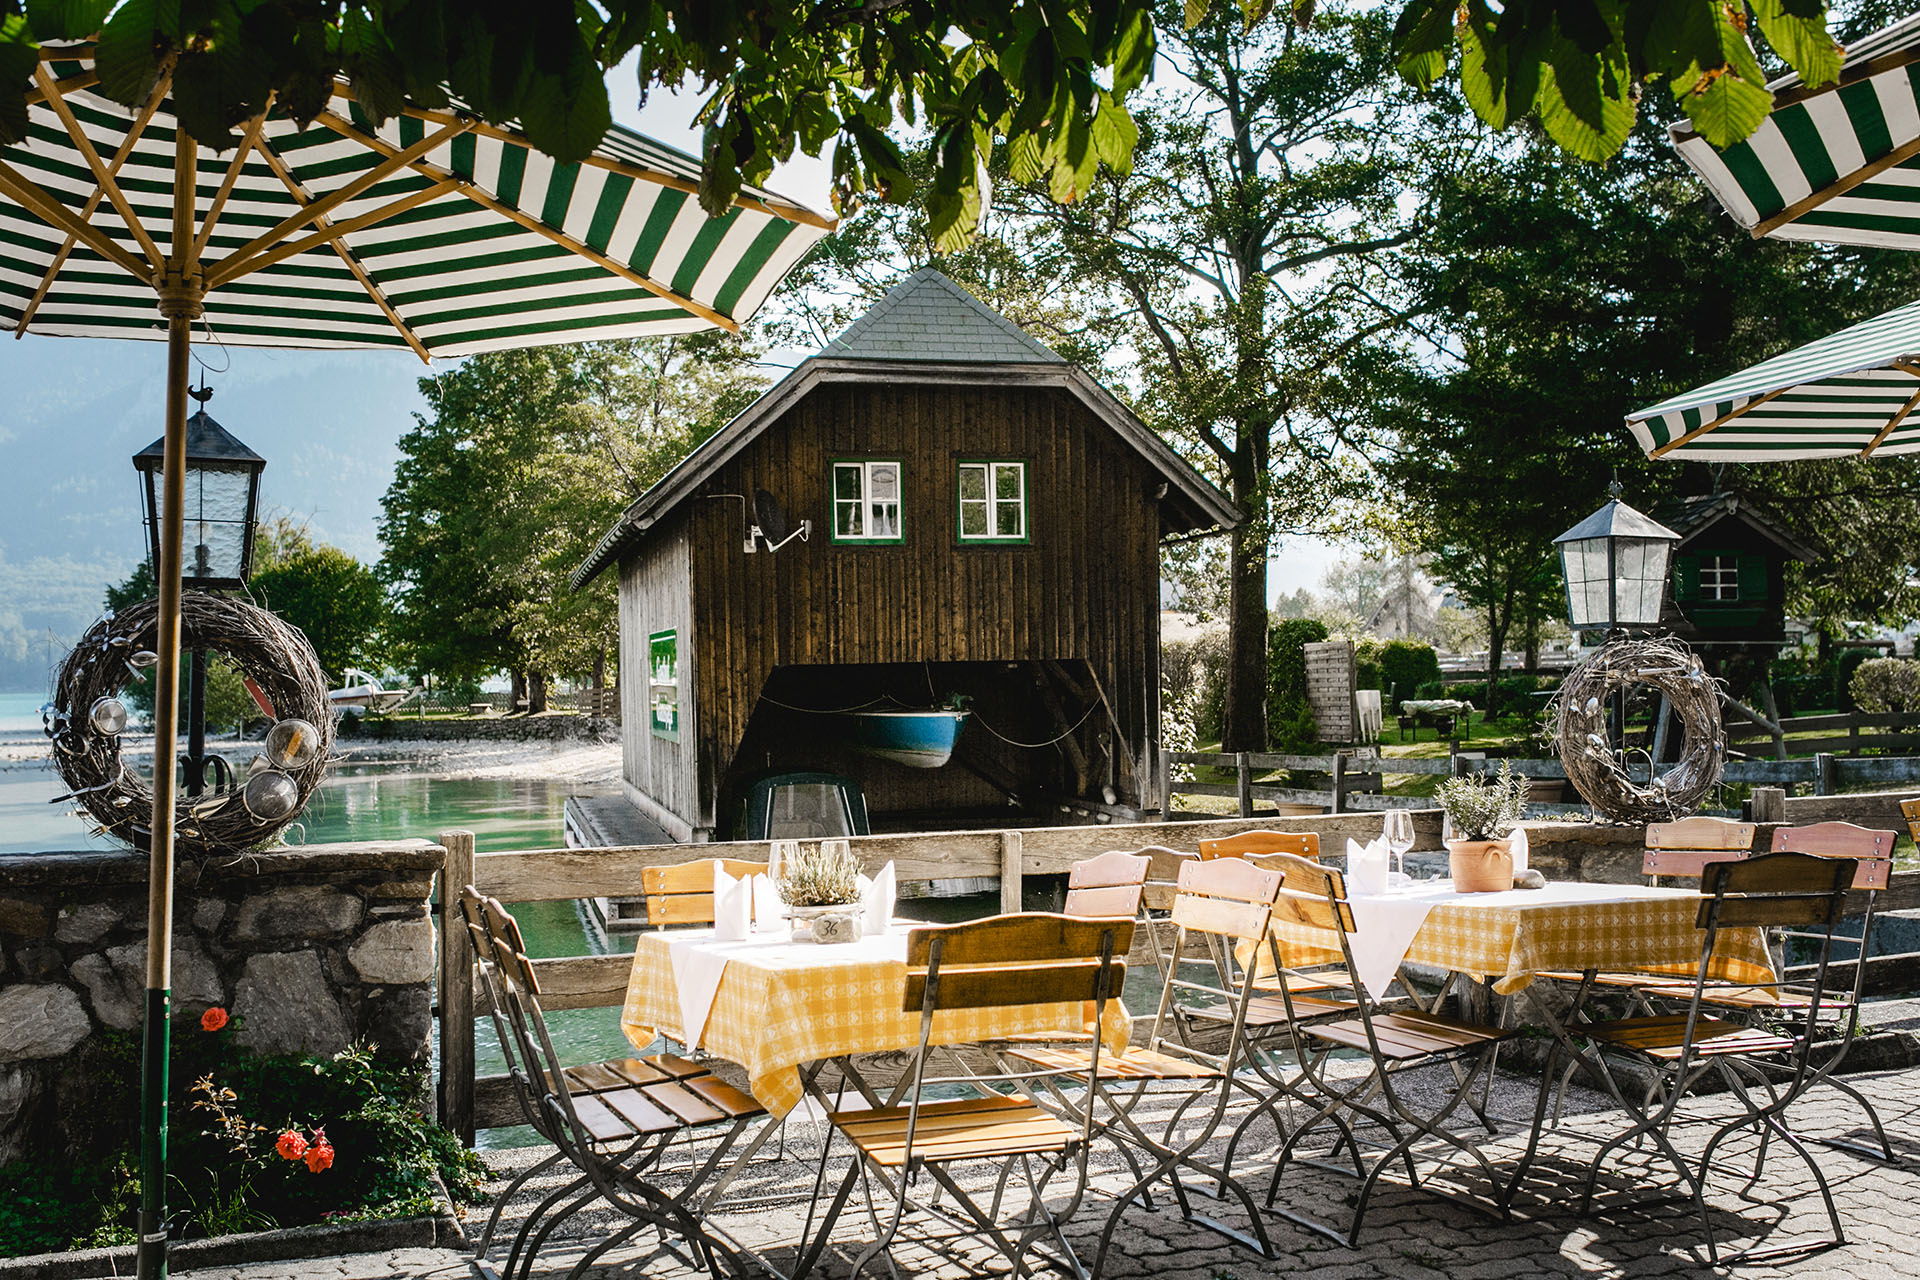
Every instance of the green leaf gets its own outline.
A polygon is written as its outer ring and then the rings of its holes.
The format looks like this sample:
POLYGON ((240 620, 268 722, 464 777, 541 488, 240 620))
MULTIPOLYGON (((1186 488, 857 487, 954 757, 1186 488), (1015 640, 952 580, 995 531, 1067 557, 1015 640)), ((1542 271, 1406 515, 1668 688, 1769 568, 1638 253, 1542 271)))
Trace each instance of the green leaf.
POLYGON ((1478 116, 1497 129, 1505 129, 1532 111, 1539 96, 1541 68, 1537 43, 1530 40, 1519 45, 1492 46, 1485 27, 1471 20, 1459 28, 1459 40, 1462 56, 1461 84, 1465 98, 1478 116))
POLYGON ((1615 155, 1631 133, 1637 109, 1625 96, 1625 83, 1620 81, 1617 95, 1606 90, 1602 60, 1583 54, 1564 41, 1552 62, 1545 66, 1535 106, 1543 128, 1563 149, 1581 159, 1599 162, 1615 155), (1571 73, 1563 78, 1558 67, 1565 65, 1571 73))
POLYGON ((28 115, 24 94, 39 61, 37 48, 31 39, 26 20, 18 15, 9 15, 0 21, 0 85, 14 86, 14 91, 0 93, 0 144, 10 144, 25 139, 28 128, 28 115))
MULTIPOLYGON (((161 5, 158 0, 129 0, 107 20, 96 46, 96 67, 101 91, 111 99, 129 106, 141 103, 150 94, 158 76, 160 58, 168 44, 159 29, 161 5)), ((177 6, 174 10, 177 25, 177 6)))
POLYGON ((1112 74, 1114 94, 1122 97, 1145 81, 1153 70, 1156 47, 1156 34, 1149 10, 1141 6, 1132 13, 1128 22, 1120 29, 1116 41, 1112 74))
POLYGON ((1752 0, 1753 7, 1768 42, 1799 74, 1803 82, 1812 87, 1837 80, 1845 54, 1829 33, 1824 13, 1806 16, 1789 12, 1782 0, 1752 0))
POLYGON ((1037 181, 1046 171, 1046 162, 1038 135, 1027 131, 1009 139, 1008 154, 1010 175, 1014 183, 1024 185, 1037 181))
POLYGON ((1403 11, 1396 25, 1393 40, 1399 74, 1407 81, 1423 89, 1429 88, 1445 71, 1447 52, 1454 43, 1455 12, 1453 5, 1444 0, 1413 0, 1403 11))
POLYGON ((1197 27, 1206 17, 1210 6, 1210 0, 1184 0, 1184 23, 1187 30, 1191 30, 1197 27))
POLYGON ((1139 137, 1138 128, 1129 113, 1105 91, 1099 94, 1097 113, 1092 122, 1092 138, 1098 158, 1116 173, 1123 174, 1130 172, 1132 154, 1139 137))
POLYGON ((1762 87, 1731 75, 1719 75, 1700 92, 1689 92, 1679 98, 1679 103, 1702 138, 1717 148, 1726 148, 1749 137, 1766 118, 1772 108, 1772 95, 1762 87))
POLYGON ((45 41, 86 38, 97 34, 112 7, 112 0, 26 0, 26 18, 36 40, 45 41))
POLYGON ((521 119, 530 143, 562 164, 577 163, 592 153, 612 125, 610 104, 603 76, 585 44, 576 35, 563 71, 538 75, 531 85, 521 119))
POLYGON ((1653 7, 1642 48, 1647 70, 1670 78, 1676 95, 1691 88, 1708 70, 1723 65, 1722 28, 1724 13, 1720 0, 1662 0, 1653 7))

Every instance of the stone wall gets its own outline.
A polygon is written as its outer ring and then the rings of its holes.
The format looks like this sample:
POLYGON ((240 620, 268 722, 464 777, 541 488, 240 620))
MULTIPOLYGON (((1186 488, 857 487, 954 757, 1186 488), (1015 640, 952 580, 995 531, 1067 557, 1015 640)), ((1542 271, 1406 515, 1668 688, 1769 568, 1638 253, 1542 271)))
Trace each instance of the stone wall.
POLYGON ((342 739, 377 741, 400 740, 430 740, 583 741, 609 743, 619 741, 619 725, 611 719, 561 712, 551 712, 537 715, 413 718, 374 717, 354 723, 344 718, 336 724, 336 736, 342 739))
MULTIPOLYGON (((430 1053, 435 944, 428 902, 445 850, 427 841, 327 845, 183 863, 177 868, 171 991, 175 1017, 221 1006, 240 1021, 238 1042, 263 1054, 336 1052, 355 1040, 371 1042, 381 1054, 405 1063, 425 1063, 430 1053)), ((105 1030, 139 1031, 144 1004, 148 855, 125 850, 0 856, 0 1165, 65 1136, 62 1120, 77 1110, 79 1100, 61 1097, 77 1073, 67 1070, 105 1030)))

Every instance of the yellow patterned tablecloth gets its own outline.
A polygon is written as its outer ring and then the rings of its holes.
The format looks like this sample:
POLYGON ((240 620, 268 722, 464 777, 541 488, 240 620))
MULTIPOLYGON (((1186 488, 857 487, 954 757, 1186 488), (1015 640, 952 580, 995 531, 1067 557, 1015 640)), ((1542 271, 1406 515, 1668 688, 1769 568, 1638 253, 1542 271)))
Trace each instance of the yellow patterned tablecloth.
MULTIPOLYGON (((1431 893, 1437 898, 1405 957, 1408 961, 1493 980, 1494 992, 1507 996, 1524 989, 1541 973, 1599 968, 1604 971, 1663 972, 1690 977, 1697 969, 1703 937, 1695 922, 1702 897, 1696 891, 1628 885, 1571 882, 1550 884, 1543 889, 1457 894, 1418 884, 1413 891, 1431 893)), ((1763 931, 1757 928, 1722 929, 1709 968, 1712 979, 1741 983, 1767 983, 1775 978, 1763 931)), ((1277 925, 1274 933, 1290 946, 1284 953, 1289 963, 1311 963, 1306 942, 1327 936, 1292 925, 1277 925)))
MULTIPOLYGON (((732 955, 720 979, 699 1047, 745 1068, 756 1099, 775 1115, 786 1115, 803 1097, 799 1067, 838 1055, 910 1049, 918 1043, 920 1014, 902 1009, 906 970, 906 928, 897 925, 893 932, 843 945, 794 944, 776 936, 732 955)), ((622 1030, 637 1047, 644 1048, 660 1033, 683 1041, 680 1009, 670 951, 670 942, 700 933, 642 934, 638 940, 622 1015, 622 1030)), ((1040 1005, 1011 1008, 945 1011, 935 1016, 934 1042, 948 1044, 1089 1025, 1092 1006, 1040 1005)), ((1117 999, 1108 1003, 1102 1039, 1114 1051, 1126 1046, 1131 1022, 1117 999)))

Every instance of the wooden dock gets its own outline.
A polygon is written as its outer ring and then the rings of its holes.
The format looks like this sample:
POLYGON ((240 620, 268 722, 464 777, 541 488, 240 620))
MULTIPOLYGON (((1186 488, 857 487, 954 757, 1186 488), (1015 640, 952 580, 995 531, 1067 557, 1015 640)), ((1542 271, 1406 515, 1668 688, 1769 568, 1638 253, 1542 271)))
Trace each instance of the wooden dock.
MULTIPOLYGON (((564 804, 564 832, 568 849, 618 848, 639 845, 665 845, 674 843, 669 834, 622 795, 569 795, 564 804)), ((605 933, 632 933, 646 926, 644 896, 628 896, 602 896, 587 898, 590 910, 605 933)))

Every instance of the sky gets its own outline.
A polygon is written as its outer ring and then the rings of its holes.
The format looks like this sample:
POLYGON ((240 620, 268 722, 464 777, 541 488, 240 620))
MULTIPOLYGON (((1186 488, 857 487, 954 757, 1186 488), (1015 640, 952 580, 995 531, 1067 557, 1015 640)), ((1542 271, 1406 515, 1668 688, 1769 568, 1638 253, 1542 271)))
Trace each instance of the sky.
MULTIPOLYGON (((133 454, 161 435, 165 347, 161 342, 42 337, 30 333, 22 339, 0 334, 0 377, 8 391, 0 404, 0 691, 43 687, 49 665, 98 613, 103 585, 123 579, 145 552, 133 454)), ((268 461, 261 485, 261 512, 304 521, 314 536, 369 562, 378 558, 378 506, 398 459, 397 441, 426 405, 416 384, 429 369, 410 353, 279 350, 225 347, 196 331, 196 380, 203 372, 215 393, 207 411, 268 461)), ((700 103, 694 96, 654 92, 640 108, 634 67, 626 63, 609 74, 616 120, 697 155, 700 133, 691 123, 700 103)), ((1315 586, 1339 550, 1299 539, 1270 565, 1270 594, 1315 586)), ((801 157, 777 170, 769 186, 816 208, 828 208, 829 169, 823 160, 801 157)))

